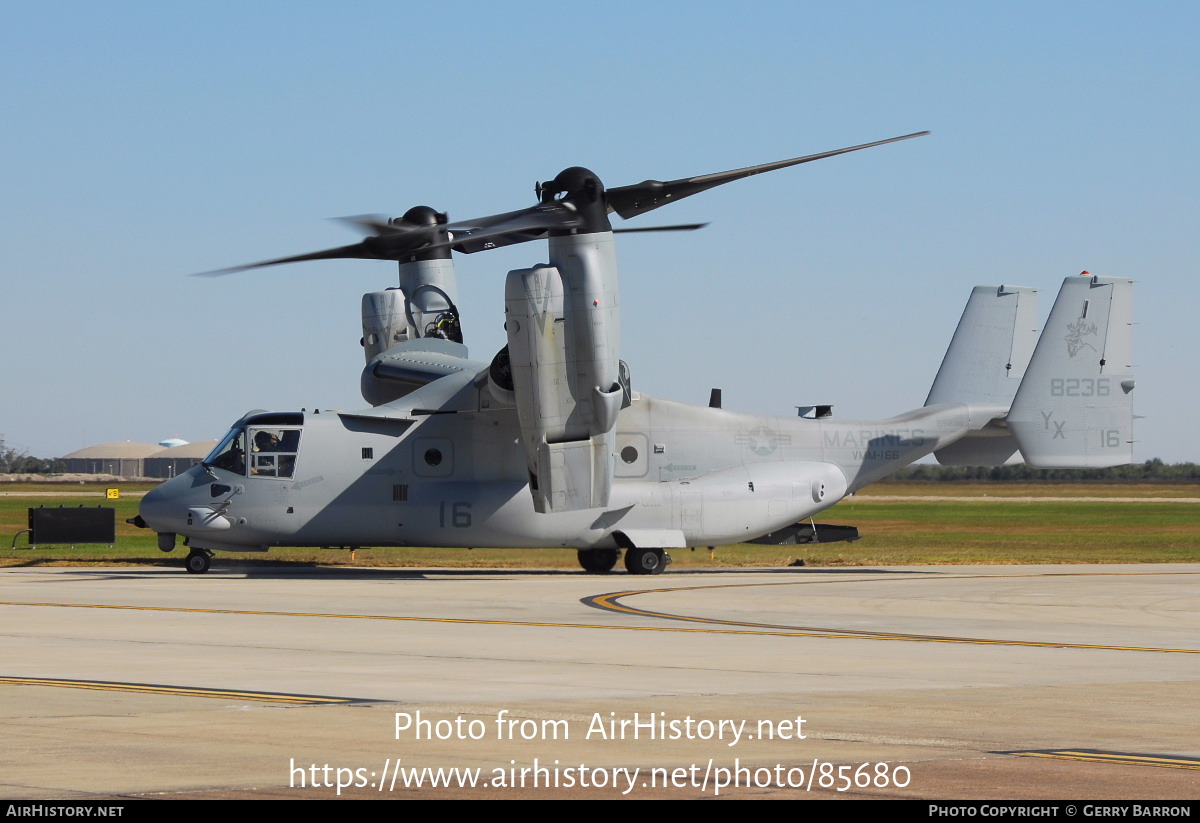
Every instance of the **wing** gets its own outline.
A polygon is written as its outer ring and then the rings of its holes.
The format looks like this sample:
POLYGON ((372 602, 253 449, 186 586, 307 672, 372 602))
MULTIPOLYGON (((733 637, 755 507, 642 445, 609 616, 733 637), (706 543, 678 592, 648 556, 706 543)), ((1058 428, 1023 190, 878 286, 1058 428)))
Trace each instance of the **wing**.
POLYGON ((466 345, 437 338, 419 338, 403 344, 394 346, 373 359, 366 369, 366 374, 376 379, 408 387, 409 392, 415 390, 443 377, 465 372, 475 375, 488 364, 468 359, 466 345))

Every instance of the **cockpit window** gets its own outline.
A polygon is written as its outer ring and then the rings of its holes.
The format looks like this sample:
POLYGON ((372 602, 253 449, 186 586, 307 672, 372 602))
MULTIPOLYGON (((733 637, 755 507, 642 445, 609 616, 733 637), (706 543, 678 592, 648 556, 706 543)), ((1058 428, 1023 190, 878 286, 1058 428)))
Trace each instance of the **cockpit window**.
POLYGON ((252 427, 248 430, 250 446, 250 472, 251 476, 289 478, 293 476, 295 463, 301 432, 299 428, 252 427))
POLYGON ((245 458, 246 450, 244 429, 235 426, 222 440, 203 462, 207 465, 226 470, 238 474, 245 474, 246 466, 245 458))

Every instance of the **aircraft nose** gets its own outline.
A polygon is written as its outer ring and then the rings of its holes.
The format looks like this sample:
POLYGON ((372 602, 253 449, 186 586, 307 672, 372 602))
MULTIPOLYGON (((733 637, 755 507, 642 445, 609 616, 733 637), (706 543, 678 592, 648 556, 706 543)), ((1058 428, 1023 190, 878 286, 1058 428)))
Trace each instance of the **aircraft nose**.
POLYGON ((178 506, 174 504, 177 496, 171 492, 172 481, 161 485, 147 492, 143 498, 139 507, 139 516, 149 528, 157 532, 171 532, 176 530, 173 520, 178 520, 178 506))

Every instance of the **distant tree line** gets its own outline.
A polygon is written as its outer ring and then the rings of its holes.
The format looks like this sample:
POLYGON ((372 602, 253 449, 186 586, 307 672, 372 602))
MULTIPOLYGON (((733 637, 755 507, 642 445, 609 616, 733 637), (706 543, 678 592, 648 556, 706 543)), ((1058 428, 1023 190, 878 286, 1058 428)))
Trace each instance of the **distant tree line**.
POLYGON ((0 437, 0 473, 7 474, 51 474, 64 472, 66 468, 65 462, 59 458, 43 459, 30 456, 26 451, 8 447, 4 440, 0 437))
POLYGON ((1035 469, 1023 464, 994 467, 961 467, 930 465, 913 465, 888 478, 895 481, 978 482, 1093 482, 1127 483, 1132 482, 1184 483, 1200 481, 1200 465, 1193 463, 1166 464, 1158 457, 1144 462, 1102 469, 1035 469))

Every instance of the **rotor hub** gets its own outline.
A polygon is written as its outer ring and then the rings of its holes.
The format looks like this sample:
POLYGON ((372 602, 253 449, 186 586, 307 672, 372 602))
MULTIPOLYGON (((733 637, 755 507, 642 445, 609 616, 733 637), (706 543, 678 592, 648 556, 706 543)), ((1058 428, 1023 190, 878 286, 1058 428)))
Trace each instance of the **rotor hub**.
POLYGON ((448 222, 447 214, 438 212, 433 208, 426 206, 414 206, 404 213, 401 218, 390 221, 393 225, 402 225, 406 224, 413 227, 443 225, 448 222))
POLYGON ((550 182, 540 184, 539 191, 540 199, 543 204, 561 202, 570 207, 583 219, 583 225, 571 229, 550 229, 549 235, 588 233, 612 231, 607 215, 608 210, 604 195, 604 187, 598 176, 587 168, 575 166, 563 170, 550 182))
POLYGON ((596 201, 603 193, 603 186, 598 176, 587 168, 576 166, 562 170, 552 181, 541 185, 541 199, 544 204, 557 199, 570 198, 578 202, 596 201))

